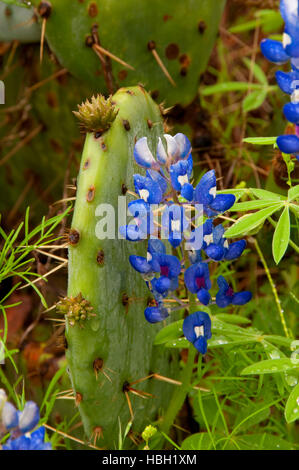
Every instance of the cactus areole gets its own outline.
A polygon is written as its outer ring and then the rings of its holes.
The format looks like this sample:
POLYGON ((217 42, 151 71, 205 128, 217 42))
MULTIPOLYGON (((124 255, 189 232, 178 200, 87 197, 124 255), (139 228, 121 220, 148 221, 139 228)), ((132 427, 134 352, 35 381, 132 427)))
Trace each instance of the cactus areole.
MULTIPOLYGON (((145 323, 143 312, 149 300, 149 294, 138 274, 128 268, 128 256, 132 253, 132 245, 125 240, 119 240, 117 234, 117 217, 118 199, 130 189, 135 166, 133 152, 135 141, 142 136, 147 136, 150 147, 155 148, 158 137, 164 134, 160 110, 141 86, 121 89, 109 101, 97 96, 80 106, 77 116, 86 132, 86 137, 78 180, 78 186, 71 231, 79 235, 69 245, 69 269, 68 298, 59 303, 61 313, 66 315, 67 358, 75 396, 80 398, 76 402, 82 417, 87 439, 102 447, 117 449, 120 425, 123 433, 129 421, 133 421, 131 433, 141 433, 152 419, 158 418, 172 391, 171 386, 151 378, 139 382, 131 387, 132 383, 155 372, 170 376, 176 362, 172 361, 168 351, 152 345, 158 327, 145 323), (99 239, 96 234, 96 227, 99 220, 97 208, 101 204, 108 204, 114 207, 116 215, 115 226, 115 239, 99 239), (72 312, 64 312, 70 306, 72 312), (104 116, 102 121, 100 107, 104 116)), ((133 248, 136 254, 141 254, 145 247, 142 242, 133 248)), ((130 447, 131 441, 127 439, 125 446, 130 447)))

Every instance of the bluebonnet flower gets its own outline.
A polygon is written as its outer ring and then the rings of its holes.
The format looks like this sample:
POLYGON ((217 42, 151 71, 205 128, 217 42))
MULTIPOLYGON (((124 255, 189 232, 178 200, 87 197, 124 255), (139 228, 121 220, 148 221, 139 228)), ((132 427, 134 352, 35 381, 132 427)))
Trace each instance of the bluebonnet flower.
POLYGON ((47 442, 47 443, 44 442, 45 434, 45 427, 41 426, 30 434, 22 435, 14 439, 10 438, 6 441, 6 443, 2 446, 3 450, 52 450, 51 443, 47 442))
POLYGON ((215 261, 219 261, 223 260, 230 261, 239 258, 242 254, 246 246, 246 240, 239 240, 233 243, 229 244, 226 238, 223 236, 225 232, 223 225, 219 225, 213 228, 210 236, 206 236, 203 248, 208 257, 215 261))
MULTIPOLYGON (((225 237, 223 225, 214 226, 213 220, 220 214, 230 209, 235 202, 235 196, 231 194, 217 194, 215 170, 208 171, 200 180, 195 189, 191 183, 193 164, 190 141, 181 132, 173 137, 167 134, 158 140, 155 157, 149 148, 146 136, 135 143, 134 157, 137 164, 146 170, 146 176, 134 174, 135 191, 140 199, 129 203, 128 208, 135 222, 120 228, 120 232, 128 241, 138 241, 149 237, 146 256, 130 255, 129 260, 131 265, 144 279, 154 299, 144 312, 146 320, 151 323, 160 322, 168 318, 172 311, 187 305, 174 295, 179 286, 179 277, 183 272, 186 289, 196 295, 200 304, 209 305, 211 301, 210 291, 212 287, 208 263, 212 261, 232 260, 238 258, 245 249, 246 243, 242 240, 229 244, 225 237), (167 239, 172 249, 176 249, 178 256, 170 255, 161 239, 167 239), (157 221, 153 214, 161 213, 161 223, 157 221), (185 251, 181 250, 182 241, 186 239, 185 251), (169 302, 177 304, 172 310, 169 306, 169 302)), ((211 336, 211 320, 205 312, 196 312, 185 319, 183 329, 185 335, 203 355, 207 349, 207 341, 211 336)), ((233 294, 232 303, 237 302, 240 294, 233 294)), ((221 294, 228 297, 228 290, 221 294)))
POLYGON ((216 195, 216 176, 214 170, 211 170, 203 176, 198 184, 195 189, 195 194, 194 198, 196 202, 203 205, 203 210, 205 214, 209 217, 216 217, 217 215, 226 211, 232 207, 235 201, 235 196, 231 194, 224 194, 216 195))
POLYGON ((288 154, 294 154, 299 161, 299 67, 299 4, 298 0, 281 0, 280 5, 281 14, 285 22, 285 29, 282 42, 267 39, 262 41, 261 45, 261 49, 265 57, 272 62, 280 64, 285 63, 290 61, 291 67, 291 71, 286 73, 281 71, 276 72, 276 79, 279 86, 283 92, 291 95, 291 102, 284 105, 283 112, 288 121, 295 124, 295 133, 277 137, 277 145, 281 152, 288 154))
POLYGON ((252 296, 251 292, 246 291, 235 293, 232 288, 227 282, 223 276, 218 276, 217 283, 219 287, 219 291, 216 295, 216 303, 220 308, 224 308, 230 305, 243 305, 247 303, 251 300, 252 296))
POLYGON ((199 262, 199 263, 194 264, 188 268, 185 272, 184 278, 186 286, 191 293, 196 293, 199 301, 204 305, 208 305, 210 299, 210 295, 209 291, 211 288, 211 283, 210 279, 209 270, 207 263, 203 263, 199 262))
POLYGON ((201 354, 205 354, 207 351, 207 340, 211 338, 211 322, 210 318, 208 314, 204 312, 198 311, 186 317, 183 323, 183 332, 185 336, 195 347, 201 354))
POLYGON ((3 450, 51 450, 51 443, 44 443, 45 429, 43 426, 33 431, 34 428, 38 425, 40 418, 39 408, 34 401, 30 401, 26 402, 23 410, 21 411, 17 410, 11 403, 6 400, 6 396, 4 391, 0 389, 0 397, 1 401, 0 412, 2 408, 1 420, 5 429, 11 433, 10 437, 3 446, 3 450))
POLYGON ((162 303, 160 306, 154 307, 148 307, 146 308, 144 313, 146 320, 150 323, 155 323, 160 322, 164 320, 169 316, 169 312, 167 308, 163 307, 162 303))

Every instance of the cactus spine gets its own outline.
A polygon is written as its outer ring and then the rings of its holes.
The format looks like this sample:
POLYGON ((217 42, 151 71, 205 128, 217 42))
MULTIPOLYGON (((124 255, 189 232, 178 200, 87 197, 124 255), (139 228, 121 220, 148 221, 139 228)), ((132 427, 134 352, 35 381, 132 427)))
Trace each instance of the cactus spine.
MULTIPOLYGON (((120 422, 123 430, 134 414, 132 432, 140 432, 155 418, 171 392, 168 385, 159 383, 154 379, 148 379, 133 386, 155 396, 146 400, 131 393, 129 383, 148 376, 152 371, 170 375, 169 353, 152 346, 157 329, 145 321, 143 313, 149 298, 149 292, 145 289, 143 280, 132 270, 128 269, 128 256, 133 252, 141 255, 145 248, 143 242, 137 248, 125 240, 97 239, 95 232, 97 222, 96 209, 100 203, 109 203, 114 207, 117 216, 118 197, 125 193, 126 188, 132 189, 132 176, 134 172, 133 153, 135 139, 146 135, 153 150, 158 136, 164 133, 159 109, 141 86, 119 90, 112 98, 117 114, 112 112, 110 116, 113 120, 104 132, 87 132, 78 181, 77 195, 71 231, 78 234, 69 248, 69 276, 68 295, 73 301, 78 295, 81 303, 84 298, 92 308, 92 315, 84 321, 70 323, 68 316, 66 321, 67 355, 71 377, 79 408, 88 438, 98 437, 98 446, 114 449, 117 445, 120 422), (128 397, 132 407, 130 411, 128 397)), ((82 316, 78 306, 78 319, 82 316)), ((114 231, 117 238, 117 221, 114 231)))

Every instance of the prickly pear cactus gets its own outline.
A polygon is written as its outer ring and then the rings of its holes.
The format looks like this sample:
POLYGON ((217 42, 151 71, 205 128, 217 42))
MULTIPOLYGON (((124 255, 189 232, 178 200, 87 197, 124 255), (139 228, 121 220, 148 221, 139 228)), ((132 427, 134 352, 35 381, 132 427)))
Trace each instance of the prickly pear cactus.
POLYGON ((40 35, 40 26, 34 17, 34 10, 23 3, 19 2, 11 2, 6 0, 5 2, 0 1, 0 41, 18 40, 25 43, 28 42, 34 42, 39 41, 40 35))
POLYGON ((63 66, 76 76, 82 79, 91 86, 95 86, 103 92, 115 90, 120 86, 126 86, 140 82, 152 91, 153 95, 159 97, 159 101, 166 100, 167 105, 180 104, 185 105, 192 101, 196 94, 200 75, 204 71, 213 46, 225 0, 173 0, 169 3, 158 0, 128 0, 124 1, 114 0, 76 0, 53 0, 46 2, 36 0, 32 2, 36 7, 41 20, 45 19, 45 10, 40 8, 39 4, 49 4, 46 16, 46 36, 49 46, 63 66), (94 47, 96 43, 131 66, 131 69, 100 52, 97 56, 94 47), (157 59, 157 54, 172 78, 167 77, 157 59))
MULTIPOLYGON (((39 59, 39 44, 23 44, 18 46, 13 55, 11 51, 11 47, 0 55, 3 65, 7 69, 8 75, 4 76, 5 92, 5 105, 1 105, 0 148, 0 186, 5 189, 5 198, 0 198, 0 211, 3 215, 8 207, 13 208, 17 202, 17 216, 23 216, 27 206, 32 207, 32 215, 36 214, 38 221, 41 213, 46 213, 49 205, 62 198, 63 186, 66 171, 69 171, 69 181, 76 175, 82 150, 83 136, 78 135, 78 126, 70 112, 75 106, 85 98, 86 94, 94 91, 73 77, 51 60, 46 50, 41 65, 39 59), (11 57, 13 62, 8 65, 11 57)), ((70 189, 69 196, 73 195, 70 189)))
POLYGON ((129 242, 117 239, 118 198, 131 188, 132 176, 134 172, 133 151, 135 140, 146 135, 153 149, 163 131, 160 110, 141 86, 121 89, 109 100, 105 101, 99 97, 80 107, 77 114, 83 126, 93 131, 87 132, 78 180, 77 196, 69 239, 69 274, 68 297, 59 304, 60 311, 66 315, 67 358, 76 399, 88 438, 97 440, 97 445, 112 449, 117 448, 120 424, 123 431, 134 414, 132 433, 141 432, 151 419, 158 418, 172 391, 168 384, 162 384, 153 378, 137 382, 155 372, 169 377, 176 361, 168 352, 152 345, 157 329, 145 321, 143 313, 149 299, 149 292, 144 287, 144 283, 133 270, 128 269, 128 257, 133 251, 140 255, 144 247, 142 242, 137 249, 129 242), (102 203, 113 205, 116 214, 115 239, 97 239, 96 226, 99 221, 97 207, 102 203))

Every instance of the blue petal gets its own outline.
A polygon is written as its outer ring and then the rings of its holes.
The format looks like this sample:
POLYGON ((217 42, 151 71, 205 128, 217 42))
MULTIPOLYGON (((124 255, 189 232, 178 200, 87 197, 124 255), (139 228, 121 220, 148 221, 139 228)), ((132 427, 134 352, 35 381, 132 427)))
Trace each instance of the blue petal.
POLYGON ((220 275, 217 279, 217 283, 220 289, 224 291, 226 291, 229 287, 229 285, 224 277, 220 275))
POLYGON ((157 147, 157 159, 162 165, 166 164, 168 158, 167 153, 163 145, 161 138, 159 136, 157 147))
POLYGON ((231 304, 231 298, 227 297, 226 295, 219 291, 216 295, 216 302, 217 306, 221 308, 225 308, 229 305, 231 304))
POLYGON ((168 277, 164 276, 161 276, 160 278, 152 280, 152 284, 154 288, 158 293, 163 294, 169 290, 171 285, 171 281, 168 277))
POLYGON ((299 25, 292 27, 287 27, 283 36, 283 43, 285 52, 291 57, 294 58, 298 58, 299 56, 299 43, 298 39, 299 29, 299 25))
POLYGON ((206 354, 207 350, 207 341, 205 337, 203 336, 199 336, 201 337, 197 338, 193 344, 196 349, 203 355, 206 354))
POLYGON ((290 102, 290 103, 285 104, 283 110, 284 114, 288 121, 297 124, 299 123, 299 103, 290 102))
POLYGON ((234 205, 235 201, 235 196, 231 194, 220 194, 215 197, 215 198, 213 202, 208 207, 214 211, 223 213, 224 212, 228 210, 234 205))
POLYGON ((195 200, 201 204, 211 204, 213 201, 216 195, 216 177, 215 172, 216 171, 212 170, 208 172, 203 176, 198 184, 195 189, 195 200))
POLYGON ((290 72, 286 73, 281 71, 277 71, 275 75, 278 85, 282 91, 290 95, 293 93, 296 88, 296 85, 294 88, 294 82, 296 79, 299 80, 299 75, 297 78, 296 75, 298 75, 294 72, 290 72))
POLYGON ((188 168, 188 162, 183 160, 183 161, 179 160, 176 164, 171 165, 170 168, 169 172, 170 174, 172 187, 177 191, 181 191, 182 188, 184 184, 189 183, 189 180, 187 172, 188 168))
POLYGON ((153 156, 150 150, 149 149, 147 141, 147 137, 141 137, 136 143, 134 149, 134 157, 137 164, 142 167, 147 168, 159 169, 159 166, 153 156))
POLYGON ((251 300, 252 296, 252 293, 248 291, 242 291, 244 292, 235 293, 232 300, 232 304, 235 305, 243 305, 247 303, 251 300))
POLYGON ((161 189, 163 195, 167 190, 168 184, 166 180, 159 172, 152 170, 147 170, 146 175, 148 177, 159 184, 161 189))
POLYGON ((145 309, 144 313, 146 320, 150 323, 156 323, 162 321, 168 317, 169 315, 168 310, 162 307, 161 308, 157 307, 149 307, 145 309))
POLYGON ((296 20, 299 14, 299 9, 298 0, 281 0, 280 3, 280 11, 281 15, 286 23, 293 21, 297 21, 296 20))
POLYGON ((290 134, 292 135, 287 135, 279 136, 277 139, 277 144, 279 148, 282 152, 287 154, 291 154, 295 153, 295 154, 299 153, 299 139, 296 135, 290 134))
POLYGON ((270 61, 275 63, 280 64, 287 62, 290 58, 286 53, 284 50, 283 45, 281 42, 274 40, 268 39, 264 39, 261 43, 261 50, 264 56, 270 61))
POLYGON ((184 134, 180 133, 179 133, 175 135, 174 138, 177 144, 179 151, 180 158, 183 159, 191 152, 191 144, 189 140, 184 134))
POLYGON ((144 257, 142 257, 134 255, 130 255, 129 260, 133 268, 137 271, 142 274, 146 274, 152 271, 152 267, 151 266, 144 257))
POLYGON ((197 293, 198 300, 204 305, 208 305, 210 301, 211 297, 209 291, 207 289, 201 288, 197 293))
POLYGON ((204 333, 203 337, 210 339, 211 337, 211 322, 210 318, 208 314, 204 312, 198 311, 188 316, 184 319, 183 326, 183 332, 185 336, 190 342, 194 344, 194 342, 198 339, 195 328, 203 326, 204 333))
POLYGON ((191 202, 193 201, 194 195, 194 190, 193 186, 189 183, 185 183, 182 188, 181 192, 181 196, 185 198, 187 200, 191 202))
POLYGON ((244 240, 239 240, 229 245, 229 247, 225 255, 225 259, 228 260, 233 260, 239 258, 242 254, 246 246, 246 241, 244 240))
POLYGON ((211 243, 205 248, 205 252, 209 258, 210 258, 215 261, 219 261, 223 259, 225 253, 224 248, 220 245, 214 244, 216 243, 211 243))
POLYGON ((163 196, 161 188, 158 182, 155 181, 150 178, 138 174, 134 174, 134 183, 136 191, 142 199, 150 204, 159 204, 161 201, 163 196))
POLYGON ((206 288, 208 291, 211 287, 211 282, 209 276, 209 269, 207 263, 196 263, 189 267, 185 272, 184 279, 187 289, 192 293, 196 293, 202 288, 206 288), (203 278, 205 285, 199 287, 197 283, 197 278, 203 278))
POLYGON ((3 447, 3 450, 30 450, 30 445, 31 443, 30 438, 23 436, 21 436, 15 439, 9 439, 3 447))
POLYGON ((39 409, 39 408, 36 403, 32 401, 27 401, 29 402, 26 402, 25 406, 19 418, 19 428, 23 434, 33 429, 38 423, 40 418, 39 409))
POLYGON ((171 279, 176 277, 180 275, 181 269, 181 265, 180 260, 176 257, 172 255, 164 254, 158 254, 154 255, 156 256, 161 268, 161 275, 165 275, 171 279))
POLYGON ((10 402, 6 402, 3 407, 2 414, 2 420, 4 425, 7 430, 9 430, 18 426, 19 419, 17 410, 16 409, 10 402))
POLYGON ((173 162, 176 158, 179 154, 179 148, 176 141, 174 137, 168 134, 164 134, 164 137, 167 143, 167 154, 173 162))
POLYGON ((126 240, 135 242, 138 241, 143 240, 147 238, 146 233, 145 233, 136 225, 127 225, 125 226, 120 226, 119 229, 120 234, 126 239, 126 240))

